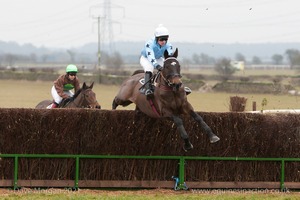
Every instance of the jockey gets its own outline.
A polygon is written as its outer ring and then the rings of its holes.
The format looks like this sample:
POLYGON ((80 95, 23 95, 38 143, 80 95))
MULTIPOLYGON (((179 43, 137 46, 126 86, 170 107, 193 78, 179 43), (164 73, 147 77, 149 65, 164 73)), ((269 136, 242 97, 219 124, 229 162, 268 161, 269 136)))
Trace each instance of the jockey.
POLYGON ((53 98, 53 102, 51 108, 57 108, 63 99, 67 99, 72 98, 74 94, 71 90, 73 89, 75 90, 75 94, 80 88, 80 83, 78 77, 76 76, 78 71, 76 65, 70 64, 66 67, 66 74, 60 75, 57 80, 54 81, 54 84, 51 90, 51 93, 53 98))
POLYGON ((154 68, 155 68, 159 71, 163 69, 162 68, 164 60, 164 53, 166 49, 170 55, 173 54, 173 49, 172 45, 168 42, 169 36, 169 32, 167 28, 165 28, 161 23, 155 30, 154 35, 155 37, 146 42, 141 52, 140 63, 144 69, 145 73, 145 95, 150 98, 153 97, 154 92, 150 82, 154 68))

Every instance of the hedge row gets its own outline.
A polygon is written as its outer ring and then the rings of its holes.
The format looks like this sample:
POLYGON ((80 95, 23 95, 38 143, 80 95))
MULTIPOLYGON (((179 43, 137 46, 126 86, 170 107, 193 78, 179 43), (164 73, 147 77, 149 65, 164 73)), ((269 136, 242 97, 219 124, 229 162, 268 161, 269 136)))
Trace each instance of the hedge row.
MULTIPOLYGON (((299 157, 300 147, 300 114, 270 114, 236 113, 232 112, 222 113, 214 113, 198 112, 216 134, 222 139, 218 143, 211 144, 199 125, 188 116, 183 117, 186 129, 195 148, 188 152, 184 152, 182 148, 183 142, 173 122, 168 119, 153 119, 135 111, 121 110, 61 109, 46 110, 32 109, 0 109, 0 154, 82 154, 105 155, 168 155, 238 157, 299 157)), ((120 160, 97 160, 90 159, 81 161, 80 165, 81 179, 96 180, 170 180, 172 175, 177 175, 178 169, 178 161, 170 160, 120 160)), ((279 181, 280 163, 260 162, 241 162, 189 161, 186 165, 186 180, 217 181, 279 181)), ((74 179, 74 159, 25 159, 21 158, 19 163, 19 179, 48 179, 52 180, 65 179, 74 179)), ((3 158, 0 162, 0 174, 3 179, 12 179, 13 159, 3 158)), ((299 163, 286 163, 286 181, 299 181, 299 163)))

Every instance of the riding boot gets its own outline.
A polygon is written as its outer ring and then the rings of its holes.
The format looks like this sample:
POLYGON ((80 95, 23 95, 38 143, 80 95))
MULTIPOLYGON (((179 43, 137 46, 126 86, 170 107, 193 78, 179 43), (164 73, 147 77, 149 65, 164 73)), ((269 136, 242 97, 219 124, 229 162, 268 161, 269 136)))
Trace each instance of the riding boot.
POLYGON ((152 98, 154 96, 154 92, 152 88, 150 79, 152 76, 152 72, 148 71, 147 72, 146 70, 144 79, 145 83, 145 94, 147 97, 148 98, 152 98))

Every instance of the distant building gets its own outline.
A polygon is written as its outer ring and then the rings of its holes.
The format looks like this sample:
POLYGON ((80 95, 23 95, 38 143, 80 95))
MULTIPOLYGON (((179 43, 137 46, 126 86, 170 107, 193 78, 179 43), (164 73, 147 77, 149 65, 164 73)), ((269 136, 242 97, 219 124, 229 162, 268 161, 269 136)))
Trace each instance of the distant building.
POLYGON ((244 61, 231 61, 231 66, 239 70, 243 71, 245 67, 244 61))

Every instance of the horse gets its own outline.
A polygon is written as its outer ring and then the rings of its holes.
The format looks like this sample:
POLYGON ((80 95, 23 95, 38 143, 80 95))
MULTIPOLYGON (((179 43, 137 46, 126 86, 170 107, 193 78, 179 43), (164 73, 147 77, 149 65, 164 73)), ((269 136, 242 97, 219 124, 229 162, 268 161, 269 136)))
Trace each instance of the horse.
POLYGON ((177 47, 175 51, 172 55, 168 55, 167 51, 164 52, 164 59, 163 69, 160 71, 151 79, 154 83, 154 98, 147 98, 141 90, 143 87, 143 82, 141 81, 144 77, 144 72, 140 73, 137 72, 138 70, 130 77, 123 82, 119 90, 112 103, 112 109, 115 110, 120 105, 124 107, 134 103, 137 111, 140 111, 152 118, 168 118, 173 120, 176 125, 181 137, 184 141, 183 150, 188 151, 194 148, 184 127, 181 115, 189 115, 199 123, 209 137, 211 143, 214 143, 220 140, 218 136, 214 134, 210 127, 206 123, 200 115, 194 111, 194 109, 187 99, 187 95, 190 91, 185 90, 185 88, 181 79, 180 68, 180 64, 177 59, 178 53, 177 47))
MULTIPOLYGON (((101 105, 97 102, 96 97, 96 95, 92 90, 94 82, 89 86, 88 87, 84 81, 82 88, 79 89, 71 99, 69 102, 64 102, 60 103, 59 108, 92 108, 101 109, 101 105)), ((53 101, 49 100, 45 100, 41 102, 34 108, 40 109, 44 109, 51 105, 53 101)))

